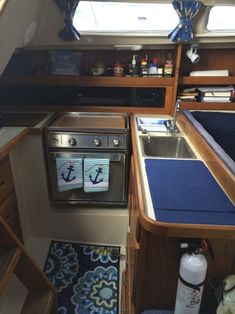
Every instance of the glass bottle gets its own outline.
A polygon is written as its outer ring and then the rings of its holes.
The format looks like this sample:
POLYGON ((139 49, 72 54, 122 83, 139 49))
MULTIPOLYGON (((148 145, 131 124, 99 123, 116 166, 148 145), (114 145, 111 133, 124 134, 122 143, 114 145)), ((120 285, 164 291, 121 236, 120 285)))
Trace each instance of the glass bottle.
POLYGON ((137 60, 136 62, 137 55, 133 55, 131 63, 129 69, 129 74, 130 76, 134 76, 134 77, 138 76, 138 71, 137 60))
POLYGON ((173 74, 173 62, 172 53, 168 53, 167 56, 166 62, 164 68, 164 77, 171 77, 173 74))
POLYGON ((140 65, 141 76, 143 77, 147 77, 148 75, 148 64, 147 59, 142 59, 140 65))
POLYGON ((152 59, 152 60, 149 65, 149 71, 148 69, 149 76, 157 76, 157 59, 156 58, 152 59))

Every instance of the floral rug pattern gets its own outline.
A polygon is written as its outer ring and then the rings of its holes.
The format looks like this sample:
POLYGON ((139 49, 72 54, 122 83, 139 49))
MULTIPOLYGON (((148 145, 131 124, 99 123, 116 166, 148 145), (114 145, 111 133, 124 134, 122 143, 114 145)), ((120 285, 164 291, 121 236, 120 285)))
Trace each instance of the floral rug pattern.
POLYGON ((118 314, 119 280, 120 247, 108 246, 88 245, 77 243, 68 243, 57 241, 52 241, 44 269, 44 272, 55 288, 57 292, 58 304, 57 314, 118 314))

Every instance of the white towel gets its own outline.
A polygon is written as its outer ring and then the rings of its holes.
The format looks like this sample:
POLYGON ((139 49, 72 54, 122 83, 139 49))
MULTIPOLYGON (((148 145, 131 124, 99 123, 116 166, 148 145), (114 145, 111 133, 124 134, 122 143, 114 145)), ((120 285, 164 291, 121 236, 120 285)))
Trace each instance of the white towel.
POLYGON ((83 188, 83 174, 82 167, 83 159, 81 158, 56 158, 57 184, 58 182, 58 191, 61 192, 73 189, 83 188))
POLYGON ((109 159, 89 158, 85 158, 84 161, 84 191, 87 192, 100 192, 107 191, 109 187, 109 163, 110 163, 109 159))

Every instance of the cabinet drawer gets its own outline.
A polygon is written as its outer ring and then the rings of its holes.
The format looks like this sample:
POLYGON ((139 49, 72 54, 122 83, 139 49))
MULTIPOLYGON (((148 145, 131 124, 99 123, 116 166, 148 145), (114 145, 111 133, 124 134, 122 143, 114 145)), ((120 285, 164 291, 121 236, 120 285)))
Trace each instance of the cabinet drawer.
POLYGON ((16 197, 14 191, 12 191, 0 206, 0 215, 5 221, 15 234, 20 241, 23 242, 23 239, 22 234, 20 221, 19 217, 17 204, 16 197))
POLYGON ((11 190, 14 188, 13 178, 12 176, 10 162, 8 158, 5 159, 0 161, 0 204, 6 199, 11 190))
POLYGON ((18 221, 18 215, 17 204, 16 200, 15 193, 11 193, 7 198, 0 206, 0 214, 3 219, 4 219, 11 229, 14 229, 15 226, 18 221))

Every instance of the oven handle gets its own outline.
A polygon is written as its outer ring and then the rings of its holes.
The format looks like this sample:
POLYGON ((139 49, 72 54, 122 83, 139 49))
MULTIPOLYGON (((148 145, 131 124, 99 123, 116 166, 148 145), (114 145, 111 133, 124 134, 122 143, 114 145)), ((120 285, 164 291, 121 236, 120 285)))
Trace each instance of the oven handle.
POLYGON ((91 154, 93 153, 78 153, 80 154, 72 153, 67 153, 69 154, 63 153, 52 153, 52 151, 49 155, 52 160, 56 160, 56 158, 84 158, 82 159, 89 158, 106 158, 110 160, 110 162, 119 162, 126 158, 124 153, 120 154, 115 154, 97 153, 91 154))

